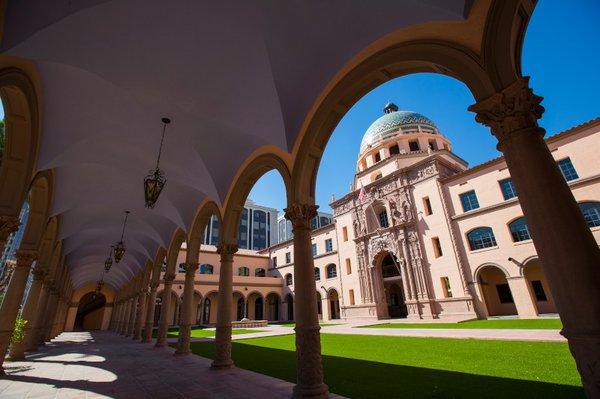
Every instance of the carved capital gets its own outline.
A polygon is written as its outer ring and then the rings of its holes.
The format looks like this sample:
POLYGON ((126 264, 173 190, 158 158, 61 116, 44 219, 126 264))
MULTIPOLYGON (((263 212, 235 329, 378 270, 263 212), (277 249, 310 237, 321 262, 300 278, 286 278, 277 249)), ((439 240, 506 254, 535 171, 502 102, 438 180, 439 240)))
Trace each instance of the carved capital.
POLYGON ((17 231, 20 225, 20 221, 18 217, 14 216, 0 216, 0 240, 5 241, 7 240, 9 235, 14 232, 17 231))
POLYGON ((37 258, 37 251, 31 250, 20 250, 16 251, 15 256, 17 260, 17 267, 30 267, 32 264, 37 258))
POLYGON ((285 218, 291 221, 294 229, 310 229, 310 223, 313 218, 317 216, 317 212, 318 206, 310 204, 304 204, 296 202, 284 209, 285 213, 285 218))
POLYGON ((221 255, 221 260, 228 260, 232 259, 233 255, 238 251, 238 246, 237 244, 225 243, 220 243, 217 248, 217 253, 221 255))
POLYGON ((175 273, 166 273, 163 278, 164 282, 167 283, 172 283, 175 278, 175 273))
POLYGON ((543 98, 534 94, 528 83, 530 77, 522 77, 500 92, 495 94, 489 98, 470 106, 469 110, 476 113, 475 120, 489 127, 500 143, 507 138, 513 133, 520 130, 530 128, 539 129, 537 121, 542 115, 545 110, 540 104, 543 98))

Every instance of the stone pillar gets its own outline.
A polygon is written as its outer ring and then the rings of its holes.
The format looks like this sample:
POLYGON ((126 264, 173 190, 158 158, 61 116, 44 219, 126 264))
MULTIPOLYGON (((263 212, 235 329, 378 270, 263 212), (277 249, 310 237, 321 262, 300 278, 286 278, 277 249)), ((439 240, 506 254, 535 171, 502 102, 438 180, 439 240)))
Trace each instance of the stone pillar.
POLYGON ((509 285, 510 289, 518 314, 520 318, 533 318, 537 316, 537 309, 535 304, 532 299, 532 294, 526 279, 524 276, 516 276, 514 277, 507 277, 507 281, 509 285))
POLYGON ((498 142, 498 149, 503 153, 514 184, 543 270, 551 290, 564 327, 562 333, 568 340, 570 349, 576 361, 586 394, 590 398, 600 398, 600 316, 600 274, 597 269, 600 264, 600 249, 586 223, 570 189, 543 139, 545 132, 537 123, 544 110, 540 103, 542 99, 534 94, 528 85, 528 78, 521 78, 495 95, 468 108, 477 113, 476 120, 490 127, 498 142))
POLYGON ((2 365, 8 349, 15 323, 23 297, 24 291, 31 266, 37 255, 36 251, 22 250, 16 251, 16 266, 4 297, 0 310, 0 339, 0 374, 3 374, 2 365))
POLYGON ((38 267, 37 264, 33 272, 33 281, 25 304, 22 313, 22 318, 27 321, 24 327, 24 335, 23 340, 19 343, 12 345, 10 351, 10 358, 13 360, 22 360, 25 358, 24 354, 27 348, 31 346, 32 336, 35 332, 35 326, 37 299, 38 301, 44 278, 47 272, 46 267, 38 267))
POLYGON ((33 351, 37 350, 39 344, 39 340, 40 332, 43 326, 44 320, 44 313, 46 306, 48 298, 49 291, 49 287, 52 283, 51 280, 45 280, 41 288, 39 296, 36 300, 36 307, 35 314, 33 318, 30 333, 30 337, 27 341, 27 346, 26 351, 33 351))
POLYGON ((147 296, 148 296, 146 287, 138 294, 138 305, 133 333, 133 340, 141 340, 142 336, 142 329, 144 322, 144 318, 146 314, 145 307, 146 309, 147 296))
POLYGON ((231 317, 233 297, 233 257, 238 249, 237 244, 225 243, 220 243, 216 251, 220 254, 220 264, 219 287, 217 309, 217 321, 215 341, 216 351, 214 360, 211 367, 215 369, 225 369, 233 366, 233 362, 231 358, 231 335, 232 331, 231 322, 231 317))
POLYGON ((317 215, 317 206, 310 204, 303 204, 297 202, 285 209, 285 218, 292 222, 294 237, 294 269, 296 340, 296 355, 297 383, 294 389, 294 396, 301 398, 307 397, 316 398, 328 398, 328 387, 324 383, 320 339, 320 329, 316 305, 316 292, 314 276, 314 263, 312 258, 310 221, 317 215))
POLYGON ((129 296, 127 296, 123 301, 122 308, 123 308, 120 320, 119 334, 121 335, 125 335, 126 333, 127 322, 128 318, 128 314, 129 296))
POLYGON ((132 336, 135 316, 137 304, 137 298, 139 297, 135 293, 128 301, 127 310, 127 314, 125 330, 125 336, 128 337, 132 336))
POLYGON ((143 338, 142 342, 147 343, 152 342, 152 335, 154 322, 155 312, 155 306, 157 294, 157 289, 159 285, 158 280, 152 282, 149 296, 147 302, 146 313, 146 317, 143 338))
POLYGON ((46 321, 46 324, 44 328, 44 342, 52 340, 52 329, 54 324, 54 320, 56 312, 58 305, 58 290, 54 287, 50 294, 49 305, 49 309, 46 321))
POLYGON ((169 319, 170 307, 172 292, 172 287, 173 281, 175 277, 175 273, 166 273, 163 278, 164 283, 164 287, 161 310, 160 318, 157 335, 157 339, 155 347, 163 347, 167 345, 167 335, 169 323, 169 319))
POLYGON ((39 328, 37 334, 36 341, 37 347, 44 345, 46 340, 45 339, 46 328, 48 321, 49 314, 52 306, 51 301, 52 293, 55 289, 55 282, 52 280, 46 282, 44 286, 44 290, 46 293, 45 303, 40 303, 40 308, 41 316, 39 328))
POLYGON ((18 216, 0 216, 0 255, 4 251, 7 241, 10 235, 11 234, 17 231, 20 225, 20 221, 18 216))
POLYGON ((178 346, 175 354, 180 355, 186 355, 190 353, 190 343, 191 329, 194 319, 193 303, 194 293, 194 280, 197 269, 198 271, 199 263, 185 263, 186 270, 184 288, 181 320, 179 320, 179 337, 178 346))

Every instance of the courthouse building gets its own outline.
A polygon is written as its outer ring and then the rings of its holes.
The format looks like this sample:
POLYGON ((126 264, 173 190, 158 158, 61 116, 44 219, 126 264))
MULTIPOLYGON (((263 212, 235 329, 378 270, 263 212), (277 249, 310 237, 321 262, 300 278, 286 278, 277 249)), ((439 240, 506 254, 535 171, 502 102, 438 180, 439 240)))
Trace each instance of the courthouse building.
MULTIPOLYGON (((556 312, 553 296, 544 275, 504 159, 500 157, 468 169, 466 161, 452 151, 452 144, 429 118, 416 112, 402 111, 392 102, 385 106, 383 116, 374 121, 364 134, 360 148, 352 191, 330 204, 335 215, 322 214, 312 228, 312 244, 318 312, 322 319, 368 318, 463 319, 516 314, 523 319, 556 312)), ((241 249, 234 257, 234 297, 231 320, 243 319, 294 320, 294 242, 288 231, 284 237, 270 238, 272 245, 257 251, 240 244, 241 249)), ((596 240, 600 242, 600 177, 597 166, 597 149, 600 142, 600 118, 549 137, 546 141, 574 195, 596 240)), ((200 257, 202 264, 196 277, 195 303, 198 323, 215 323, 219 259, 213 245, 203 245, 200 257)), ((172 303, 180 304, 183 292, 184 270, 175 279, 172 303)), ((271 213, 269 227, 273 232, 276 219, 283 226, 282 220, 271 213)), ((176 324, 180 306, 172 308, 172 320, 176 324)), ((159 319, 161 299, 159 295, 155 320, 159 319)), ((185 262, 185 249, 181 249, 180 262, 185 262)))

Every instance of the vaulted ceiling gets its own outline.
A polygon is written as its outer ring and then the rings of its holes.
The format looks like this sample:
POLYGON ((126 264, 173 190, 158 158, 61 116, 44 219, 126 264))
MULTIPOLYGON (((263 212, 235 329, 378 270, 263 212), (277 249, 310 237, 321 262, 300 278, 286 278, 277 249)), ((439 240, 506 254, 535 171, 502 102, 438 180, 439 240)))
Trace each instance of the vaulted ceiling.
POLYGON ((384 1, 338 0, 319 1, 293 0, 280 1, 86 0, 55 2, 40 0, 9 0, 5 16, 1 52, 35 62, 42 85, 43 128, 37 170, 55 169, 55 191, 52 214, 61 216, 60 237, 75 287, 96 280, 110 247, 120 236, 124 209, 132 212, 126 233, 127 252, 123 262, 106 276, 106 283, 119 288, 153 256, 159 246, 167 247, 175 228, 188 229, 198 205, 206 196, 222 202, 241 163, 256 149, 269 143, 289 152, 309 109, 329 81, 355 55, 376 40, 398 29, 423 22, 463 20, 469 0, 390 0, 384 1), (144 209, 143 177, 154 167, 160 140, 162 116, 170 116, 161 163, 168 181, 155 210, 144 209))

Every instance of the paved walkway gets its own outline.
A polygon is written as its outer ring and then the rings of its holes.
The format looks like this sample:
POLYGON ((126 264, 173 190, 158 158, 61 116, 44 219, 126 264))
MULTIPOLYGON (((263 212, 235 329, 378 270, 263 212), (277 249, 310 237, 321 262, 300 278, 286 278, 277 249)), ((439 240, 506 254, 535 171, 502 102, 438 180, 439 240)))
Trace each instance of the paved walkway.
POLYGON ((209 370, 210 360, 194 355, 181 357, 173 356, 173 348, 154 349, 151 344, 143 344, 110 332, 73 332, 62 334, 41 351, 30 355, 23 362, 5 362, 6 375, 0 378, 0 398, 111 398, 126 399, 149 398, 291 398, 293 384, 267 376, 238 368, 221 371, 209 370))

